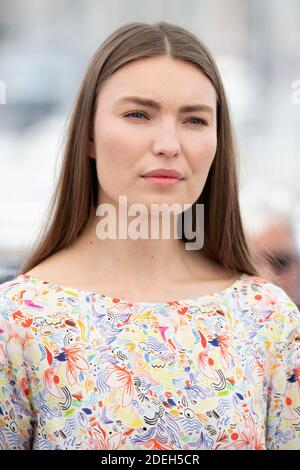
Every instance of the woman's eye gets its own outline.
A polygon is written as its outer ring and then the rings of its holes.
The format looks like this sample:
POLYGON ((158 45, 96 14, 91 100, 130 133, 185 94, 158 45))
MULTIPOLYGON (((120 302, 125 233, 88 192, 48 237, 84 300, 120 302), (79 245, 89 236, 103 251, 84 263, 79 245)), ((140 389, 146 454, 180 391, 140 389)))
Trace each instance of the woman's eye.
POLYGON ((197 121, 197 124, 195 125, 206 125, 206 126, 208 125, 207 121, 203 120, 205 119, 196 118, 193 118, 189 119, 189 122, 193 121, 197 121))
POLYGON ((148 117, 143 113, 139 112, 132 112, 126 115, 124 116, 127 117, 132 116, 134 115, 138 115, 146 117, 144 118, 148 117))

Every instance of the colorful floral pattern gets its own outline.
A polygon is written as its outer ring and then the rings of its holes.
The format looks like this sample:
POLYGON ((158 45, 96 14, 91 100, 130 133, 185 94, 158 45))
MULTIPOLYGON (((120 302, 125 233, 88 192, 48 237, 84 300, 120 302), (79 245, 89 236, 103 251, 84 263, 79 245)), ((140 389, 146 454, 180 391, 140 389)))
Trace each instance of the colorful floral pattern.
POLYGON ((300 449, 300 314, 296 306, 283 290, 261 278, 244 274, 232 285, 223 291, 189 299, 166 302, 132 302, 78 289, 67 288, 23 274, 0 285, 0 449, 131 449, 164 450, 168 449, 199 450, 204 449, 225 450, 300 449))

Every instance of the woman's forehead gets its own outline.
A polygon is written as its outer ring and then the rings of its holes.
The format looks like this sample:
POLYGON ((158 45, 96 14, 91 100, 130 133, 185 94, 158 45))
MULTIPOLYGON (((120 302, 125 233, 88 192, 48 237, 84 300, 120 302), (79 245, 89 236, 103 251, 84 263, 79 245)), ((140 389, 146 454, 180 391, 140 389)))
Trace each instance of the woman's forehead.
POLYGON ((171 68, 160 62, 157 65, 152 57, 154 66, 150 66, 148 60, 140 60, 133 63, 127 64, 112 74, 101 89, 99 99, 110 102, 110 105, 117 106, 122 106, 130 103, 129 97, 135 97, 153 104, 152 108, 161 109, 165 106, 177 108, 181 108, 198 105, 202 105, 214 108, 216 104, 216 92, 211 82, 202 71, 189 64, 186 70, 182 70, 182 64, 171 68))

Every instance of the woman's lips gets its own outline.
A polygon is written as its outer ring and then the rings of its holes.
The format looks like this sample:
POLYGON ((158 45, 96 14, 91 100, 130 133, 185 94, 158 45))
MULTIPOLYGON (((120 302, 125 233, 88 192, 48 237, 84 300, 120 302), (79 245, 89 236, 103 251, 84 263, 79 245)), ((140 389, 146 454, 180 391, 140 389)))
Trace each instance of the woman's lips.
POLYGON ((143 176, 142 178, 147 181, 161 186, 167 187, 175 185, 181 181, 180 179, 173 177, 167 177, 159 176, 161 177, 155 176, 143 176))

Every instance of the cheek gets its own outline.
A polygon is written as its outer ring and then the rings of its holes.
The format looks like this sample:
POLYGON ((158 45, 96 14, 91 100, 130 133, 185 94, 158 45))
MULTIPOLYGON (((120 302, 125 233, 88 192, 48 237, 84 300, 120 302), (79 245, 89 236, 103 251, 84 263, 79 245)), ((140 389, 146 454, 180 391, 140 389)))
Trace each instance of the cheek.
POLYGON ((104 192, 114 197, 118 193, 125 193, 131 180, 135 174, 135 169, 137 165, 137 159, 136 155, 140 155, 140 150, 137 146, 136 137, 129 135, 120 124, 114 125, 113 120, 104 125, 98 122, 96 138, 96 158, 97 176, 99 184, 104 192))
POLYGON ((208 173, 210 167, 214 159, 217 147, 217 138, 214 132, 201 136, 201 139, 198 144, 193 148, 198 150, 193 152, 194 157, 193 160, 193 164, 195 172, 208 173))
POLYGON ((97 165, 98 169, 106 174, 107 171, 112 172, 114 175, 124 169, 130 166, 133 153, 134 146, 129 137, 122 133, 122 126, 115 126, 112 121, 110 125, 103 125, 98 127, 97 132, 96 156, 97 160, 97 165))
POLYGON ((192 173, 191 184, 187 187, 188 195, 187 199, 193 202, 199 197, 205 185, 209 172, 212 163, 214 159, 217 147, 217 141, 216 136, 212 133, 207 133, 206 136, 202 135, 200 141, 196 143, 194 142, 192 157, 189 162, 189 165, 192 173))

